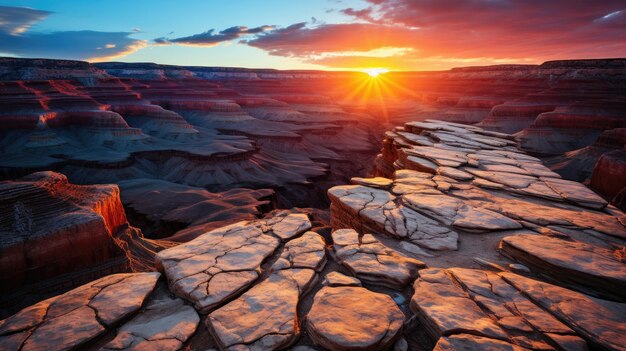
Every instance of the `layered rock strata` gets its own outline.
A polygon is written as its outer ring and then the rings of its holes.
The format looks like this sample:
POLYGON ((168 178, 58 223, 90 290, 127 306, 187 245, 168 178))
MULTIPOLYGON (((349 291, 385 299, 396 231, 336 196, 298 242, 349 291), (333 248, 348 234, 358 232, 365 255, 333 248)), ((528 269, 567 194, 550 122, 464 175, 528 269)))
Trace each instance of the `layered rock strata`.
MULTIPOLYGON (((511 252, 510 256, 551 277, 554 282, 605 298, 622 300, 620 285, 623 264, 612 253, 624 243, 626 231, 624 214, 584 185, 560 178, 537 159, 518 150, 510 136, 454 123, 430 120, 422 122, 411 122, 386 134, 382 155, 378 155, 377 172, 385 178, 354 179, 355 185, 336 186, 328 191, 331 202, 331 224, 335 229, 352 228, 361 233, 382 234, 395 240, 397 248, 404 252, 417 255, 426 263, 443 264, 468 264, 469 255, 483 256, 480 247, 494 252, 500 238, 513 235, 502 240, 502 250, 511 252), (524 252, 506 243, 525 239, 524 252), (454 254, 445 254, 450 250, 459 250, 454 254), (546 249, 536 248, 537 244, 543 245, 546 249)), ((488 258, 498 258, 492 254, 488 258)))
POLYGON ((52 172, 38 172, 17 180, 0 182, 0 276, 3 283, 0 290, 5 290, 77 270, 76 268, 99 264, 124 255, 115 243, 114 236, 128 225, 121 201, 118 187, 114 185, 90 185, 86 186, 71 184, 64 175, 52 172))

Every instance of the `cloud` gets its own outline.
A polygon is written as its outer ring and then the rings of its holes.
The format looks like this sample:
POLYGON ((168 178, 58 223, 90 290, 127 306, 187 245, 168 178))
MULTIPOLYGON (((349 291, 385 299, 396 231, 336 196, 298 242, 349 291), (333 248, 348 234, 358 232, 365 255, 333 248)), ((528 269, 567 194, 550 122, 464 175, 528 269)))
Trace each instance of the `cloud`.
POLYGON ((131 32, 105 32, 85 30, 77 31, 38 32, 30 29, 32 25, 47 18, 50 12, 18 7, 0 7, 0 52, 10 55, 24 57, 38 57, 86 60, 93 61, 114 59, 134 52, 147 45, 146 41, 130 38, 131 32))
POLYGON ((5 33, 9 35, 17 35, 26 31, 35 23, 40 21, 49 15, 51 12, 38 10, 29 8, 0 6, 0 33, 5 33))
POLYGON ((163 37, 154 39, 154 43, 158 45, 164 45, 175 44, 197 46, 214 46, 220 43, 234 40, 246 35, 250 35, 259 34, 273 29, 275 26, 266 25, 258 27, 250 28, 244 26, 236 26, 228 28, 216 33, 214 29, 211 29, 205 32, 189 36, 171 39, 163 37))
POLYGON ((244 43, 268 51, 271 55, 284 56, 313 56, 331 52, 348 51, 369 51, 386 47, 405 47, 414 45, 410 43, 407 45, 407 29, 397 27, 364 23, 330 24, 324 24, 312 27, 307 26, 307 22, 301 22, 286 27, 273 30, 259 35, 244 43))
POLYGON ((332 53, 351 51, 362 53, 353 55, 354 61, 361 65, 370 61, 372 65, 390 64, 389 68, 399 67, 417 69, 441 68, 465 64, 494 64, 506 62, 539 62, 555 59, 615 57, 626 57, 626 4, 621 0, 576 1, 566 0, 420 0, 368 0, 369 6, 362 9, 347 8, 340 11, 345 15, 351 16, 355 22, 332 24, 315 24, 299 23, 265 32, 247 41, 248 45, 265 50, 273 55, 290 57, 334 67, 345 67, 351 58, 346 55, 332 55, 332 53), (375 57, 364 53, 388 47, 397 48, 410 48, 414 50, 385 58, 375 57))
POLYGON ((371 7, 367 7, 367 8, 359 10, 355 10, 354 8, 348 8, 340 10, 340 12, 348 16, 354 17, 358 19, 364 20, 369 22, 373 22, 375 21, 373 17, 372 16, 373 8, 371 7))

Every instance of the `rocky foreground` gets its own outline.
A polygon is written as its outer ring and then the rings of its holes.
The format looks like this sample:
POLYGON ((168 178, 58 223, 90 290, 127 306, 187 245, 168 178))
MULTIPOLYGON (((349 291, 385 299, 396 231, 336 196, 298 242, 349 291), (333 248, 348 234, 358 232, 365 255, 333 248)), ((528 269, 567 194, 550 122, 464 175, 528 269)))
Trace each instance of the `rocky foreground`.
POLYGON ((154 272, 109 275, 33 305, 0 322, 0 350, 208 350, 318 350, 626 350, 626 266, 624 259, 626 215, 583 185, 560 178, 537 159, 518 150, 511 136, 465 125, 430 120, 409 123, 388 133, 376 163, 378 178, 353 178, 353 184, 330 188, 332 231, 311 231, 313 225, 307 215, 285 211, 268 218, 239 222, 203 233, 191 241, 162 250, 156 256, 154 272))

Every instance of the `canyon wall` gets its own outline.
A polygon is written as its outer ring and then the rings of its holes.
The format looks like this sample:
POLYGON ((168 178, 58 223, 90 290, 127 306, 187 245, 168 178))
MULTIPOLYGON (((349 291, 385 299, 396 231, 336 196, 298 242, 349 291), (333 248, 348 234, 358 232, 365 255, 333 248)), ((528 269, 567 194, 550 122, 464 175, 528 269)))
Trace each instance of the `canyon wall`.
MULTIPOLYGON (((185 67, 140 63, 90 63, 74 61, 1 58, 0 63, 0 179, 20 183, 33 172, 56 171, 75 185, 118 184, 129 224, 141 228, 140 233, 130 228, 121 235, 124 239, 100 253, 86 251, 88 265, 124 256, 137 267, 144 267, 158 249, 189 240, 218 227, 263 216, 275 208, 305 207, 317 216, 322 227, 329 223, 327 189, 350 182, 350 178, 377 174, 391 176, 400 162, 420 170, 432 168, 432 164, 410 155, 399 155, 397 145, 430 144, 423 136, 401 128, 384 132, 408 121, 423 121, 433 116, 449 122, 480 126, 486 135, 514 134, 500 148, 518 147, 545 162, 563 178, 584 182, 619 207, 624 209, 624 137, 626 102, 626 63, 625 59, 558 61, 535 65, 509 65, 461 68, 438 72, 390 72, 373 79, 361 72, 288 71, 214 67, 185 67), (375 160, 381 145, 386 152, 375 160), (127 244, 140 237, 138 247, 127 244)), ((25 267, 24 244, 13 246, 15 261, 25 267)), ((103 239, 93 247, 112 244, 101 227, 94 236, 103 239)), ((14 216, 22 206, 8 201, 7 216, 14 216)), ((443 134, 440 141, 449 142, 456 137, 443 134)), ((17 276, 14 287, 27 283, 17 276)), ((7 185, 6 197, 13 193, 7 185)))

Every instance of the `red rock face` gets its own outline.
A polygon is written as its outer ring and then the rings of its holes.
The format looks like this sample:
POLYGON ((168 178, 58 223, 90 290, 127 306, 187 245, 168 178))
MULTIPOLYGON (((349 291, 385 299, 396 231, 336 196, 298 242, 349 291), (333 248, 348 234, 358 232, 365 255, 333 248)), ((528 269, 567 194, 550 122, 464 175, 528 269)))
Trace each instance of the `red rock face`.
POLYGON ((2 289, 8 289, 102 263, 115 257, 120 256, 121 252, 114 242, 113 237, 120 229, 128 224, 119 196, 119 189, 114 185, 81 186, 70 184, 65 176, 52 172, 39 172, 15 181, 0 182, 0 192, 2 211, 2 245, 0 259, 0 275, 3 282, 2 289))
POLYGON ((624 193, 626 193, 626 151, 622 150, 615 150, 604 154, 599 158, 595 166, 591 180, 591 187, 603 195, 612 200, 623 210, 626 208, 626 202, 624 199, 624 193))

